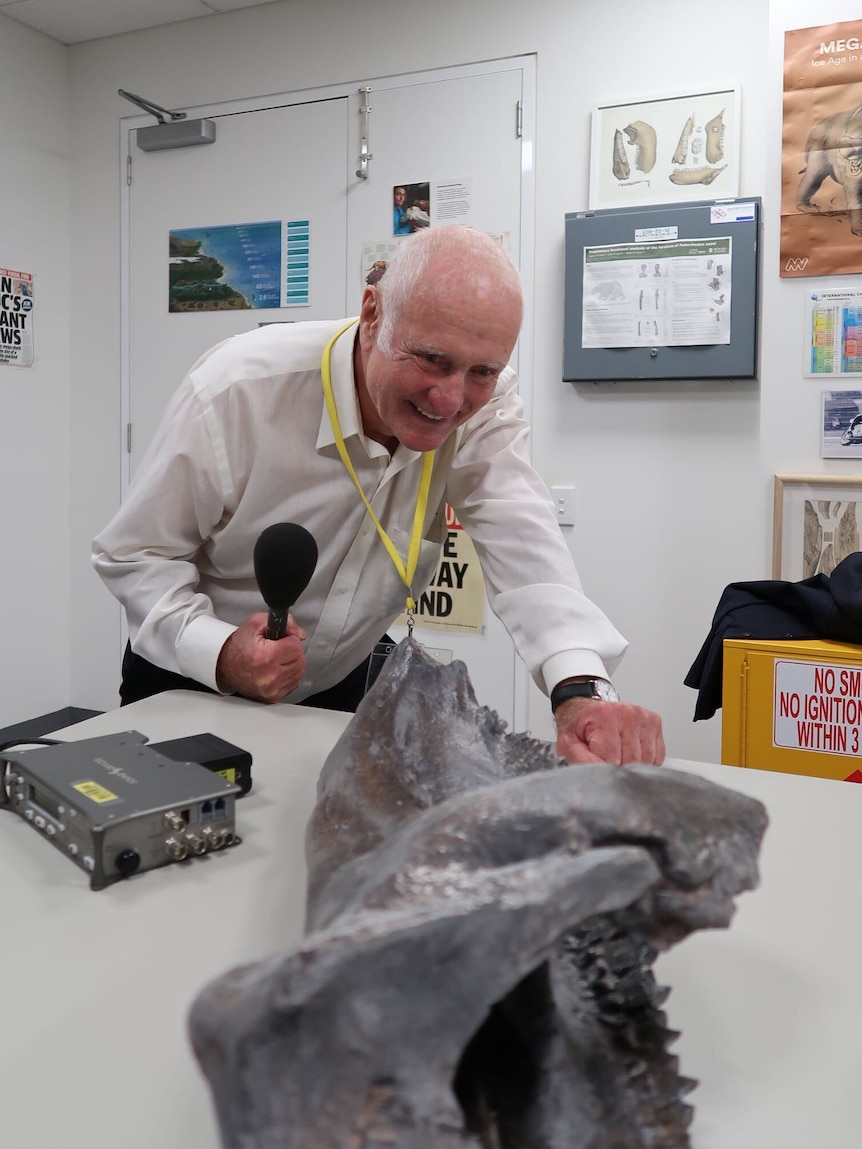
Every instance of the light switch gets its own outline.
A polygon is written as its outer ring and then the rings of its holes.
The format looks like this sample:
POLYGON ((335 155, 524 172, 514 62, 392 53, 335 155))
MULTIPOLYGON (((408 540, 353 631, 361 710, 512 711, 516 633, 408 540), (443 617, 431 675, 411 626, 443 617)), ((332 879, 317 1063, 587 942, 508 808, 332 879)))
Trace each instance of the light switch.
POLYGON ((575 490, 573 486, 554 486, 550 488, 558 523, 562 526, 574 526, 574 500, 575 490))

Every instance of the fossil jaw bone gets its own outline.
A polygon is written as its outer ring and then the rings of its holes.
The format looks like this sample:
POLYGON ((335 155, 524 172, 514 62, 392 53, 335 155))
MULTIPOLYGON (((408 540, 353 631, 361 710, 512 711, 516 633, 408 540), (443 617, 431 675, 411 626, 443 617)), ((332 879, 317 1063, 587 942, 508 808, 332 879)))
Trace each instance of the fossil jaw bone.
POLYGON ((719 167, 702 167, 695 169, 681 169, 673 171, 668 178, 676 185, 693 185, 698 184, 709 185, 727 168, 726 164, 719 167))
POLYGON ((657 152, 657 138, 655 129, 652 125, 641 120, 637 120, 628 125, 624 130, 628 138, 628 143, 637 147, 635 165, 637 169, 645 173, 649 172, 655 167, 657 152))
POLYGON ((757 882, 757 854, 767 819, 760 803, 697 777, 654 767, 565 766, 547 743, 509 734, 494 712, 478 705, 463 664, 437 665, 409 638, 398 646, 325 763, 306 840, 309 872, 308 933, 294 950, 230 972, 207 987, 193 1005, 190 1026, 194 1049, 212 1087, 225 1149, 450 1149, 503 1145, 529 1149, 638 1149, 688 1146, 690 1080, 680 1077, 651 964, 658 953, 695 930, 729 925, 735 896, 757 882))
POLYGON ((725 109, 723 109, 705 124, 706 140, 705 157, 709 164, 717 164, 724 156, 724 149, 725 127, 723 118, 725 109))
POLYGON ((688 153, 690 137, 694 129, 694 118, 690 115, 687 119, 682 130, 675 150, 672 157, 672 163, 677 164, 681 164, 685 163, 688 153))

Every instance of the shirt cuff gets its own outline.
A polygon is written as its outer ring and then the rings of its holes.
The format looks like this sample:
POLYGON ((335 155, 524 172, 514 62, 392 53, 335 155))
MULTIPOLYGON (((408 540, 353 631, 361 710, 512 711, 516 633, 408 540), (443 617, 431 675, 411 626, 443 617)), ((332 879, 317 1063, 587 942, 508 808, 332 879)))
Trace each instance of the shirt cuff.
POLYGON ((556 654, 547 659, 542 666, 541 671, 545 686, 545 693, 549 695, 555 686, 565 679, 578 676, 585 676, 610 680, 610 676, 601 659, 594 652, 573 650, 556 654))
POLYGON ((207 614, 201 614, 190 621, 183 631, 177 645, 177 660, 182 674, 199 682, 220 693, 216 680, 216 671, 219 654, 226 640, 236 631, 237 627, 207 614))

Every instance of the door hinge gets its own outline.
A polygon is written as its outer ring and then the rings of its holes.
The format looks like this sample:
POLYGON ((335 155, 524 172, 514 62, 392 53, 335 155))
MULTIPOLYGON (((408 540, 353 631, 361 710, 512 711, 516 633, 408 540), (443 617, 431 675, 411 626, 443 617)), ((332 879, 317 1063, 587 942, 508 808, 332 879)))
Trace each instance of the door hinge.
POLYGON ((520 139, 523 135, 523 105, 521 100, 518 100, 516 106, 516 138, 520 139))
POLYGON ((126 428, 126 449, 128 454, 131 454, 132 446, 132 425, 129 421, 126 428))
POLYGON ((132 181, 132 157, 130 153, 127 157, 127 165, 126 163, 127 171, 126 175, 127 181, 127 186, 130 186, 132 181))

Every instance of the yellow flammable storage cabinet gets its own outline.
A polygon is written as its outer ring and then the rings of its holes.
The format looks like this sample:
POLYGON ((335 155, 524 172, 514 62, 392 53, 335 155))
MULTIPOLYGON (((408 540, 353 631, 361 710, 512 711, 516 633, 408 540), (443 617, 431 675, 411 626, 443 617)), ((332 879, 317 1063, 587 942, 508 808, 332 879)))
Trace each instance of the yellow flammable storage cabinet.
POLYGON ((722 718, 722 760, 724 764, 862 782, 862 728, 862 646, 821 640, 774 640, 726 639, 723 644, 722 718))

